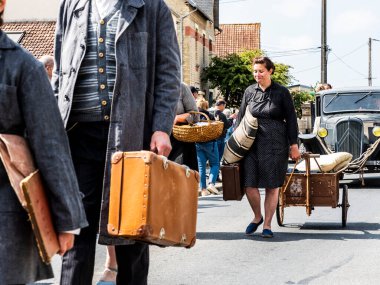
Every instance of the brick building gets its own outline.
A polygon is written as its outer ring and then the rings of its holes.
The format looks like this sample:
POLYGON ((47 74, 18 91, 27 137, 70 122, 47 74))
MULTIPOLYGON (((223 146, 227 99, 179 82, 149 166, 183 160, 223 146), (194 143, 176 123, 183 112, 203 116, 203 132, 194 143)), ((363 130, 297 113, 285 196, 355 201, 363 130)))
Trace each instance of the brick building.
POLYGON ((210 92, 207 84, 201 82, 201 72, 203 68, 208 66, 213 53, 215 40, 215 35, 219 25, 219 0, 196 0, 190 1, 166 0, 166 2, 171 9, 176 26, 179 44, 182 57, 182 80, 186 83, 197 87, 204 91, 207 98, 210 92))

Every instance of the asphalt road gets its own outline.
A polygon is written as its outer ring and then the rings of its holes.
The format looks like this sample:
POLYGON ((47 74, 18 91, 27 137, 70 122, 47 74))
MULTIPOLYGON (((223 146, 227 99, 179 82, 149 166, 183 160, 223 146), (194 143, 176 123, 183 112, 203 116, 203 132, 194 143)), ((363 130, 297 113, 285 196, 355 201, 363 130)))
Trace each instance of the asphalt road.
MULTIPOLYGON (((240 202, 236 201, 224 202, 220 196, 199 197, 199 204, 197 228, 197 242, 193 249, 151 247, 151 261, 149 279, 149 284, 158 285, 176 285, 227 284, 349 284, 380 284, 380 274, 380 209, 380 174, 366 179, 366 186, 361 187, 359 182, 346 175, 345 180, 340 181, 349 185, 349 209, 346 229, 341 227, 341 208, 317 207, 308 218, 304 207, 290 207, 285 209, 285 227, 279 227, 274 218, 272 230, 276 236, 272 239, 264 239, 260 236, 261 226, 255 235, 247 237, 244 233, 245 228, 253 217, 246 198, 240 202)), ((105 247, 98 246, 94 284, 102 272, 105 255, 105 247)), ((54 260, 54 271, 59 275, 59 257, 54 260)), ((59 281, 49 280, 41 283, 50 284, 59 281)))

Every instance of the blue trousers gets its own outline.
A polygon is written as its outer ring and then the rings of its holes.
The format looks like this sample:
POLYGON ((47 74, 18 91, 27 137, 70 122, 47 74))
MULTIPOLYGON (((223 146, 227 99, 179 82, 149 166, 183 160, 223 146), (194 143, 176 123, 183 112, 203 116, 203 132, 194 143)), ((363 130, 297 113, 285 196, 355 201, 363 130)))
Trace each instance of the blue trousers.
POLYGON ((207 161, 209 161, 210 168, 209 183, 215 184, 217 177, 218 177, 220 165, 219 160, 218 146, 215 140, 214 141, 202 143, 196 143, 197 156, 199 173, 200 173, 200 185, 201 189, 207 188, 206 179, 206 169, 207 161))

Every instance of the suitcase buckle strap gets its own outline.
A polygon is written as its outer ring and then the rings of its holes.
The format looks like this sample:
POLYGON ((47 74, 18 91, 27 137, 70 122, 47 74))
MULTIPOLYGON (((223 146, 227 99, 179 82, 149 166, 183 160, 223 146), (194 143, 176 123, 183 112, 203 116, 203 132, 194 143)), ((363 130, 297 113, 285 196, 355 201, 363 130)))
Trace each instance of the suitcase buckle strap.
POLYGON ((165 229, 163 228, 161 228, 159 236, 159 239, 164 239, 165 237, 165 229))
POLYGON ((162 155, 161 157, 163 162, 163 168, 166 170, 168 167, 168 158, 162 155))
POLYGON ((191 173, 191 172, 190 168, 186 166, 186 177, 189 178, 191 173))

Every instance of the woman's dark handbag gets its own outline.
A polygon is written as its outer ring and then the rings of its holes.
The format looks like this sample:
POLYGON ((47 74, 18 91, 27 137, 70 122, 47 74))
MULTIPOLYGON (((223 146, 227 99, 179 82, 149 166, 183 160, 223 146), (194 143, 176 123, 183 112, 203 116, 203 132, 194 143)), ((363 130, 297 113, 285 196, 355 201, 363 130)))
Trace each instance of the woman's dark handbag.
POLYGON ((227 201, 230 200, 234 200, 241 201, 245 193, 244 188, 242 181, 242 169, 240 163, 232 163, 234 164, 222 165, 221 168, 222 175, 223 195, 223 200, 227 201))

